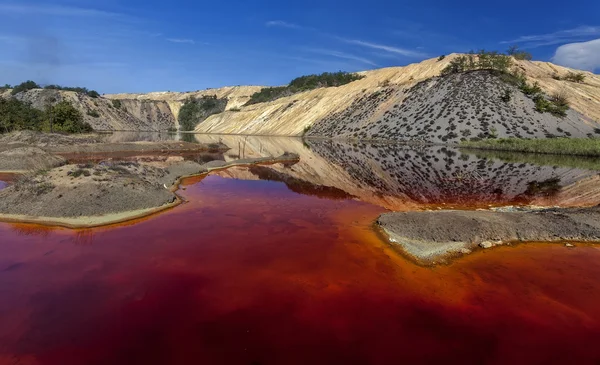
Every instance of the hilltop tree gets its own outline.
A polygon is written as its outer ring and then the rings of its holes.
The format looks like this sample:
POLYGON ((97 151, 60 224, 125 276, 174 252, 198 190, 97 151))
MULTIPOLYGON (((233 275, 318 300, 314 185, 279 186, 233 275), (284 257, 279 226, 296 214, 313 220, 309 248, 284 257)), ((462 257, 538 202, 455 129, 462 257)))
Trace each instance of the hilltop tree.
POLYGON ((532 57, 531 53, 524 51, 520 50, 518 45, 514 45, 509 47, 507 51, 507 55, 511 56, 518 60, 532 60, 533 57, 532 57))
POLYGON ((28 80, 14 87, 11 93, 11 95, 15 95, 21 92, 24 92, 29 90, 36 89, 40 88, 40 86, 36 83, 34 81, 28 80))

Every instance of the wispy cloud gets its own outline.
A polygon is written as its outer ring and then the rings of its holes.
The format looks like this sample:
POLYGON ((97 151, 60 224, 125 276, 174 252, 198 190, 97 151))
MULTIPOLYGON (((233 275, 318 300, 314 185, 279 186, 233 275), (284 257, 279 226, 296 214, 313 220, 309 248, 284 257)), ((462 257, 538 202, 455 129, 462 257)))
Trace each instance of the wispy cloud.
POLYGON ((310 28, 303 27, 296 24, 295 24, 280 20, 274 20, 264 23, 268 27, 280 27, 294 29, 308 29, 310 28))
POLYGON ((344 59, 357 61, 366 64, 377 67, 379 67, 379 65, 372 61, 366 58, 343 52, 334 50, 321 49, 315 48, 306 48, 306 51, 323 55, 328 56, 344 59))
POLYGON ((4 4, 0 4, 0 13, 5 14, 27 15, 34 14, 70 17, 100 17, 121 18, 126 17, 122 14, 91 8, 85 8, 46 4, 38 4, 6 3, 4 4))
POLYGON ((194 40, 190 39, 172 38, 166 38, 167 41, 174 43, 186 44, 190 44, 192 45, 196 43, 194 40))
MULTIPOLYGON (((348 44, 352 44, 364 47, 383 51, 407 57, 416 58, 420 58, 427 57, 427 54, 417 51, 389 45, 374 43, 356 39, 350 39, 322 32, 314 28, 303 26, 279 20, 266 22, 266 26, 271 27, 280 27, 315 32, 323 36, 331 38, 348 44)), ((329 51, 330 56, 356 60, 362 62, 373 65, 375 65, 373 62, 367 59, 335 51, 329 51)))
POLYGON ((500 42, 503 44, 522 44, 523 47, 532 48, 551 45, 588 40, 592 37, 600 35, 600 26, 582 26, 571 29, 558 31, 556 32, 544 34, 522 36, 511 40, 500 42))
POLYGON ((364 47, 378 50, 382 50, 386 52, 392 53, 407 57, 416 58, 420 58, 427 57, 427 54, 421 52, 394 46, 387 45, 369 42, 361 40, 353 39, 347 39, 338 37, 338 39, 344 42, 364 47))

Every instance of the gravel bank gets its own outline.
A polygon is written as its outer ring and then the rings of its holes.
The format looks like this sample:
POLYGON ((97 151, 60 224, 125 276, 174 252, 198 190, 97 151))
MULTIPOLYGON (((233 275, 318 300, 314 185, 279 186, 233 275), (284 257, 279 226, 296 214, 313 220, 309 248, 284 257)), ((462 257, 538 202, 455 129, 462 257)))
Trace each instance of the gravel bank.
POLYGON ((600 242, 600 205, 592 208, 577 208, 563 209, 559 208, 517 211, 509 209, 501 209, 494 211, 438 211, 395 213, 387 213, 380 216, 377 222, 392 243, 399 245, 407 255, 424 264, 440 262, 452 257, 470 253, 479 248, 491 248, 495 246, 520 242, 600 242))

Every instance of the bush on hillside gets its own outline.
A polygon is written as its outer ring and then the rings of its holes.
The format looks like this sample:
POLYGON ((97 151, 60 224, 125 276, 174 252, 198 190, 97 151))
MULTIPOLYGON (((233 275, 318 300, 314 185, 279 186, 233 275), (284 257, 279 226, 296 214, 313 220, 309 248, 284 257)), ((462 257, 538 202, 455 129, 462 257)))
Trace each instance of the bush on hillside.
POLYGON ((511 56, 518 60, 532 60, 533 58, 531 53, 524 51, 518 49, 520 48, 516 45, 512 45, 507 51, 507 55, 511 56))
POLYGON ((37 89, 41 87, 36 83, 34 81, 28 80, 14 87, 11 93, 11 95, 15 95, 19 93, 34 89, 37 89))
POLYGON ((47 108, 45 112, 44 121, 41 126, 41 130, 47 132, 81 133, 84 133, 93 131, 92 127, 87 123, 84 122, 83 116, 79 110, 78 110, 67 101, 62 101, 47 108))
POLYGON ((465 71, 478 70, 490 70, 505 73, 509 72, 510 68, 512 65, 512 61, 510 57, 494 51, 489 52, 481 49, 476 55, 473 51, 467 55, 459 56, 452 60, 449 65, 442 70, 442 75, 447 75, 465 72, 465 71))
POLYGON ((96 98, 100 97, 100 95, 97 91, 93 90, 88 90, 87 88, 83 87, 65 87, 58 85, 48 85, 43 88, 45 89, 56 90, 69 91, 78 93, 88 95, 89 97, 96 98))
POLYGON ((67 101, 63 101, 53 106, 49 106, 44 112, 32 107, 30 103, 25 102, 12 98, 9 99, 0 99, 0 133, 6 133, 18 130, 35 130, 37 131, 74 133, 91 132, 92 130, 91 126, 83 121, 83 115, 67 101))
POLYGON ((260 91, 252 95, 250 99, 245 105, 249 105, 271 101, 305 91, 326 87, 334 87, 341 86, 360 79, 364 78, 364 76, 352 73, 343 72, 330 73, 327 72, 319 75, 310 75, 299 77, 291 81, 288 86, 278 87, 272 87, 264 88, 260 91))
POLYGON ((40 110, 33 108, 30 104, 13 98, 5 99, 0 98, 0 133, 8 133, 17 130, 39 130, 45 114, 40 110))
POLYGON ((585 79, 585 75, 582 73, 577 73, 569 72, 564 78, 564 80, 573 82, 582 83, 583 83, 585 79))
POLYGON ((117 99, 113 99, 112 102, 112 106, 117 109, 121 109, 122 105, 121 101, 117 99))
POLYGON ((211 96, 203 96, 200 98, 189 97, 184 103, 180 110, 178 119, 181 131, 192 131, 199 123, 203 121, 211 115, 223 112, 225 110, 227 103, 227 99, 218 99, 216 95, 211 96))

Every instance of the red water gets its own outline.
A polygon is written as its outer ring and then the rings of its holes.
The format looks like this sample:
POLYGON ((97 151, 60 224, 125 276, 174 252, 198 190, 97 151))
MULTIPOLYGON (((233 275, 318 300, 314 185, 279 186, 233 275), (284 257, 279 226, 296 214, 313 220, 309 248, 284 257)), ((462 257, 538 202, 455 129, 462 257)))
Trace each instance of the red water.
POLYGON ((382 209, 352 200, 333 200, 296 194, 278 182, 232 180, 214 176, 190 184, 182 193, 190 202, 159 216, 115 228, 77 231, 0 223, 0 364, 295 364, 528 363, 597 363, 600 359, 600 250, 589 245, 570 249, 560 245, 531 244, 476 253, 449 266, 422 268, 407 261, 377 238, 370 225, 382 209))

